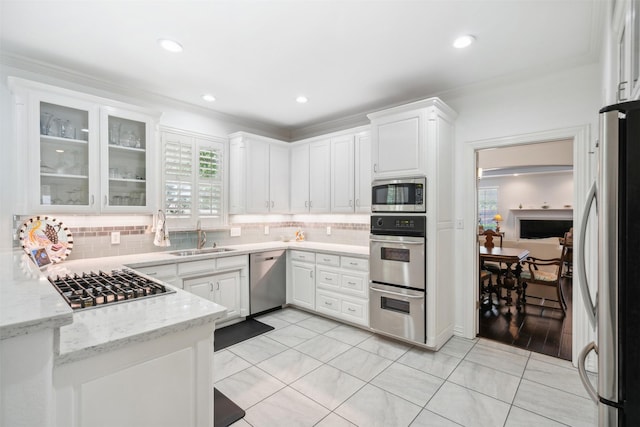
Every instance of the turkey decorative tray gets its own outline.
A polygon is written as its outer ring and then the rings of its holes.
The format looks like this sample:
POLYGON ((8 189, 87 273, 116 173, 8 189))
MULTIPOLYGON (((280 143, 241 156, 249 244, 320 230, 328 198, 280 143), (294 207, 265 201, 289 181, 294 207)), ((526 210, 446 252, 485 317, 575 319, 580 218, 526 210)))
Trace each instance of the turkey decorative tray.
POLYGON ((32 257, 38 266, 42 266, 48 264, 49 262, 56 263, 60 262, 67 258, 73 247, 73 237, 68 227, 54 218, 47 216, 36 216, 28 219, 23 223, 19 231, 19 238, 23 249, 28 255, 32 257))

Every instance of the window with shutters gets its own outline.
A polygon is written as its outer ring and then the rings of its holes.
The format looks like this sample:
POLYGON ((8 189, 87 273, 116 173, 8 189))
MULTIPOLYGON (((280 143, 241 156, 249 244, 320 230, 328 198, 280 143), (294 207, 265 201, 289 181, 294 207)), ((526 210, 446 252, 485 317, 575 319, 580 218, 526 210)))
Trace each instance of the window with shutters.
POLYGON ((163 132, 164 199, 164 205, 165 213, 171 225, 181 227, 193 226, 200 219, 208 226, 224 224, 224 171, 223 167, 224 151, 224 146, 221 142, 193 137, 187 134, 182 134, 171 132, 163 132))

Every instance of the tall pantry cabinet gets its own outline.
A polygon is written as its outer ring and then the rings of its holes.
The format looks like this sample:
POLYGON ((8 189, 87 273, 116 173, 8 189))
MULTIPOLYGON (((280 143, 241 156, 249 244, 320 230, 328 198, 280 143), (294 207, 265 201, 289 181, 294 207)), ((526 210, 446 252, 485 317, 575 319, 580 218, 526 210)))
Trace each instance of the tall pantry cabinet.
POLYGON ((427 227, 426 246, 426 308, 427 346, 438 349, 453 335, 454 319, 454 289, 451 276, 456 267, 453 260, 454 222, 453 178, 455 141, 454 136, 454 122, 457 114, 437 97, 424 100, 369 114, 371 128, 373 179, 426 176, 426 209, 427 227))

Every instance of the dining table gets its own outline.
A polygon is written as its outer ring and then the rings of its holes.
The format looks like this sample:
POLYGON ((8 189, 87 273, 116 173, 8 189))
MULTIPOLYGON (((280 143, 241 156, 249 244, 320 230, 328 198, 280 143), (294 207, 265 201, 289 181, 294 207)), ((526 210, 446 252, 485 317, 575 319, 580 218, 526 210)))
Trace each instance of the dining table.
POLYGON ((490 248, 480 245, 479 247, 480 267, 482 268, 485 262, 497 262, 501 267, 501 273, 497 278, 496 289, 488 291, 494 291, 498 297, 498 302, 503 299, 508 309, 508 313, 511 314, 510 307, 513 305, 512 300, 512 291, 515 291, 517 296, 516 301, 516 309, 520 311, 522 304, 522 286, 519 279, 522 268, 521 263, 530 255, 530 250, 523 248, 499 247, 495 246, 490 248), (506 295, 504 298, 501 293, 502 288, 506 289, 506 295), (503 263, 507 268, 502 268, 503 263))

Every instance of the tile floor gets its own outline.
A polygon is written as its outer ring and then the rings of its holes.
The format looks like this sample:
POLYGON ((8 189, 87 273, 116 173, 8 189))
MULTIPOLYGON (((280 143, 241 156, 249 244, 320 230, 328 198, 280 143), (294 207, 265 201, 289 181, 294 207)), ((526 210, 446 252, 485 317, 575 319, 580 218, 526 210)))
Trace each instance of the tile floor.
POLYGON ((570 362, 483 339, 470 340, 454 337, 437 353, 381 337, 368 332, 299 310, 288 308, 257 319, 276 328, 272 331, 215 353, 215 386, 247 412, 245 418, 235 423, 233 427, 254 426, 453 426, 596 426, 596 408, 585 392, 575 369, 570 362))

